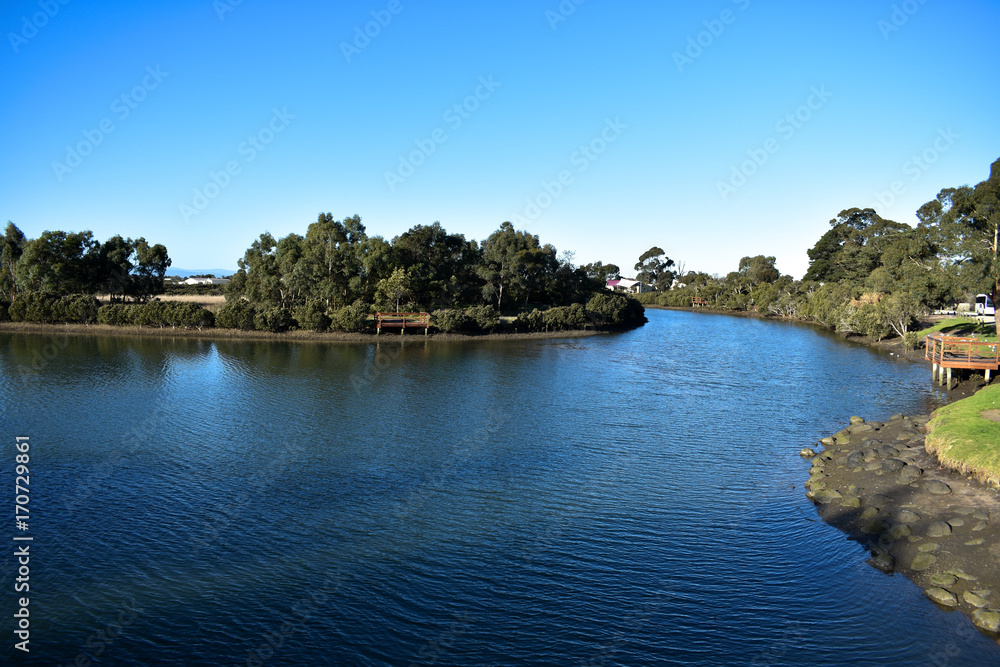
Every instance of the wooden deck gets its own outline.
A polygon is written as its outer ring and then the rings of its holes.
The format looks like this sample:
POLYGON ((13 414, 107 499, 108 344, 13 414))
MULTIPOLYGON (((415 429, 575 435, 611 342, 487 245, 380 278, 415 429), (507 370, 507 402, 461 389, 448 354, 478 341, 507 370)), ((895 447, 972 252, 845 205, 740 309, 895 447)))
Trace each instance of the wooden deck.
POLYGON ((710 305, 706 299, 699 297, 692 297, 692 307, 704 307, 710 305))
POLYGON ((426 312, 412 313, 389 313, 378 312, 375 314, 376 334, 380 334, 382 328, 399 328, 402 336, 407 328, 423 328, 426 336, 430 326, 430 314, 426 312))
POLYGON ((940 371, 940 384, 944 384, 946 375, 949 388, 951 383, 951 368, 985 370, 986 381, 989 382, 991 372, 1000 369, 1000 344, 972 337, 956 337, 937 334, 931 334, 926 338, 925 359, 932 362, 933 373, 936 378, 940 371))

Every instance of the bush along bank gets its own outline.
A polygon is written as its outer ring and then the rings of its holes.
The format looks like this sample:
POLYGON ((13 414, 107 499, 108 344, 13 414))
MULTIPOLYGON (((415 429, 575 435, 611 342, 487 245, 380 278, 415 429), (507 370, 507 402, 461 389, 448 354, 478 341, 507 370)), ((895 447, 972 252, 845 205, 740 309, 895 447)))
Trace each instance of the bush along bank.
MULTIPOLYGON (((19 296, 8 306, 0 301, 0 321, 46 324, 99 324, 122 327, 178 328, 199 330, 213 328, 241 331, 280 333, 298 330, 322 332, 374 333, 373 306, 359 300, 328 315, 321 303, 309 302, 294 310, 273 306, 259 306, 242 299, 227 301, 216 315, 207 309, 192 303, 152 301, 144 304, 102 304, 90 295, 73 295, 62 297, 34 293, 19 296)), ((533 310, 511 318, 502 318, 492 306, 474 306, 462 309, 438 309, 431 314, 431 331, 469 335, 534 333, 582 330, 612 331, 638 327, 646 322, 645 310, 637 301, 623 294, 596 294, 587 303, 533 310)))
POLYGON ((132 326, 186 328, 201 328, 214 326, 215 317, 210 311, 193 303, 153 301, 141 304, 102 304, 91 294, 73 294, 62 296, 45 293, 32 292, 17 295, 10 305, 0 302, 0 321, 41 324, 100 324, 116 326, 132 326))
POLYGON ((941 466, 927 450, 924 433, 929 417, 904 417, 898 414, 885 423, 867 422, 855 416, 848 427, 822 440, 823 450, 817 454, 808 447, 801 454, 812 459, 806 494, 815 504, 822 519, 846 533, 872 553, 868 562, 884 572, 899 572, 919 585, 930 600, 945 608, 958 609, 970 616, 975 625, 995 639, 1000 639, 1000 573, 995 566, 996 550, 1000 544, 1000 494, 959 473, 941 466))

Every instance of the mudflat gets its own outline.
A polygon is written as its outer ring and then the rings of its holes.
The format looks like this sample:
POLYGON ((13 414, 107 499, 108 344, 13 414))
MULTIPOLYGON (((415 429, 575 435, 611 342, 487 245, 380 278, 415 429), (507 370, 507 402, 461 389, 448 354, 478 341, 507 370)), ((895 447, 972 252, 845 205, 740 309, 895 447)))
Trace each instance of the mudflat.
MULTIPOLYGON (((923 588, 926 596, 941 606, 965 612, 982 631, 1000 640, 1000 492, 942 466, 925 448, 925 428, 929 416, 905 417, 899 414, 885 423, 867 422, 856 416, 845 429, 821 441, 823 449, 813 459, 806 491, 824 521, 840 529, 871 552, 870 564, 884 572, 902 574, 923 588)), ((802 456, 812 456, 807 448, 802 456)))

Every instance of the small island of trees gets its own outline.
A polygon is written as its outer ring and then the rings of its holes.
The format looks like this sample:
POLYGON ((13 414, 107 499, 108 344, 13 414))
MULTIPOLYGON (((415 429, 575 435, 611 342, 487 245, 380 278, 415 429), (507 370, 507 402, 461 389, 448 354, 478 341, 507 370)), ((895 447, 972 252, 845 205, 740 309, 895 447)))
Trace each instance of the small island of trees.
POLYGON ((89 233, 44 232, 38 239, 28 239, 10 222, 0 245, 0 318, 18 322, 103 324, 166 327, 218 327, 279 333, 291 330, 371 332, 374 311, 429 311, 436 331, 473 334, 621 328, 641 325, 645 320, 643 307, 629 296, 606 291, 607 276, 618 276, 617 267, 599 262, 583 267, 574 266, 572 252, 559 256, 555 247, 505 222, 481 244, 448 232, 438 223, 416 226, 388 242, 380 236, 369 236, 358 215, 338 220, 324 212, 302 235, 293 233, 277 240, 265 232, 246 251, 225 291, 226 303, 215 313, 191 303, 168 302, 152 299, 164 291, 164 275, 171 262, 164 247, 117 236, 101 244, 89 233))

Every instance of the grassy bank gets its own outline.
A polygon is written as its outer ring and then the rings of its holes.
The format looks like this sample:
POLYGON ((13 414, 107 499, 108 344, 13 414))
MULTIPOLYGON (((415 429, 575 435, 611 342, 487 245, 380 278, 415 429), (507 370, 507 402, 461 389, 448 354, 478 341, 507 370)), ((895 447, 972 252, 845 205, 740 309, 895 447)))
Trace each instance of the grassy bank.
POLYGON ((937 333, 953 336, 974 336, 988 340, 996 340, 996 330, 994 325, 978 323, 974 318, 959 317, 945 319, 917 332, 918 337, 923 337, 930 334, 937 333))
POLYGON ((984 388, 972 396, 938 409, 929 423, 926 444, 928 451, 937 456, 942 465, 974 477, 980 481, 995 487, 1000 487, 1000 384, 984 388))

